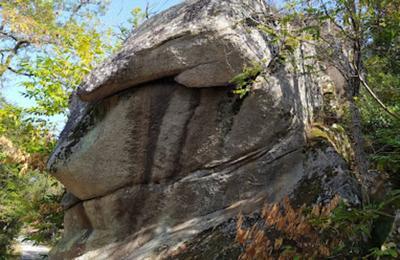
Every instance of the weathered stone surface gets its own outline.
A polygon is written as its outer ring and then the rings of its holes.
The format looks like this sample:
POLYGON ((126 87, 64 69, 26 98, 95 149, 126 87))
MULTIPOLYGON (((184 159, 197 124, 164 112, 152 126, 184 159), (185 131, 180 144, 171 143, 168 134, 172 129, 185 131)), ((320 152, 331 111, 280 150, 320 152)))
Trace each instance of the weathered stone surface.
POLYGON ((347 163, 327 142, 322 139, 314 141, 307 149, 307 156, 304 162, 304 171, 306 174, 298 184, 291 195, 291 199, 294 206, 299 207, 303 205, 311 205, 314 203, 320 203, 325 204, 330 202, 335 196, 339 196, 343 201, 353 206, 360 206, 362 197, 360 184, 350 170, 347 163))
POLYGON ((188 0, 152 18, 146 22, 127 39, 122 50, 116 55, 93 71, 78 91, 79 96, 84 100, 98 100, 122 90, 146 82, 166 77, 176 77, 176 81, 188 87, 204 87, 223 86, 228 84, 232 77, 241 72, 244 66, 272 58, 264 35, 253 26, 249 26, 245 23, 246 19, 261 17, 268 11, 263 0, 188 0))
POLYGON ((53 259, 160 259, 197 234, 228 222, 240 212, 249 213, 259 208, 265 201, 274 202, 286 196, 300 198, 299 202, 310 200, 322 201, 338 193, 352 203, 359 203, 357 184, 349 177, 346 162, 332 149, 309 150, 305 134, 312 122, 313 114, 320 109, 322 84, 326 83, 323 77, 307 72, 307 63, 314 62, 301 58, 313 54, 313 49, 308 46, 301 46, 294 53, 294 64, 278 64, 273 71, 265 69, 251 85, 251 90, 243 99, 232 93, 232 87, 227 84, 231 78, 252 62, 256 61, 268 64, 262 59, 269 59, 274 49, 269 40, 250 21, 263 18, 268 11, 262 0, 228 1, 206 0, 189 0, 154 17, 142 25, 127 41, 121 52, 90 74, 87 81, 71 99, 71 115, 48 165, 52 172, 78 200, 65 199, 65 235, 60 245, 54 248, 51 255, 53 259), (312 182, 319 192, 310 195, 302 188, 312 182))
MULTIPOLYGON (((75 234, 82 237, 70 249, 53 252, 54 257, 73 252, 83 244, 88 252, 78 259, 98 258, 103 259, 152 259, 173 254, 185 242, 185 253, 179 259, 189 255, 198 257, 218 252, 215 256, 232 256, 238 254, 238 245, 234 242, 235 225, 230 222, 241 212, 245 214, 261 208, 265 202, 277 201, 287 195, 291 195, 294 205, 310 204, 328 201, 336 194, 353 204, 360 203, 360 187, 350 175, 342 158, 331 148, 324 145, 323 147, 294 152, 269 164, 262 160, 252 165, 244 165, 235 172, 228 175, 219 173, 209 177, 183 179, 169 185, 146 185, 125 188, 104 197, 84 202, 84 209, 93 230, 88 237, 86 229, 74 230, 75 234), (254 167, 265 169, 263 174, 257 173, 254 167), (222 180, 225 185, 216 184, 222 180), (211 189, 215 194, 209 194, 211 189)), ((77 257, 82 254, 76 253, 69 257, 77 257)), ((263 158, 271 158, 267 155, 263 158)))
POLYGON ((127 185, 165 182, 169 179, 183 178, 200 170, 213 171, 226 165, 238 163, 247 157, 267 151, 280 142, 279 138, 289 137, 294 140, 290 142, 291 147, 279 147, 276 157, 303 146, 302 119, 296 109, 302 108, 301 101, 296 101, 296 95, 288 82, 271 76, 268 82, 264 81, 244 100, 232 94, 228 87, 191 89, 166 80, 141 86, 102 101, 91 108, 82 120, 60 146, 66 146, 53 155, 54 160, 51 166, 57 178, 77 197, 84 200, 100 196, 127 185))
POLYGON ((89 220, 82 203, 80 203, 67 210, 66 211, 64 215, 64 228, 65 230, 64 237, 69 238, 70 236, 74 236, 78 232, 91 230, 92 226, 89 220))

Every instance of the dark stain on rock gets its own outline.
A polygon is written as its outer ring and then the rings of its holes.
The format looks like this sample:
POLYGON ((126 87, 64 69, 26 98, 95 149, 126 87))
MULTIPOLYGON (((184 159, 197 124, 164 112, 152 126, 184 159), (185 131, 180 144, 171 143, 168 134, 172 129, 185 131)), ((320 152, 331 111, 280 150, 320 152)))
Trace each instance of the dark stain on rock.
POLYGON ((198 17, 200 12, 201 12, 204 7, 207 7, 211 1, 212 0, 200 0, 191 5, 187 6, 186 10, 184 11, 185 13, 183 20, 186 23, 194 20, 198 17))
POLYGON ((234 118, 233 119, 234 114, 232 112, 232 106, 234 102, 234 98, 233 94, 229 91, 227 91, 226 95, 223 95, 220 100, 218 104, 218 111, 217 115, 216 122, 219 126, 221 133, 220 135, 223 140, 226 136, 231 130, 233 124, 234 118))
POLYGON ((68 136, 69 144, 64 149, 64 150, 57 155, 57 159, 62 160, 68 158, 71 153, 73 147, 78 144, 82 137, 84 137, 93 127, 104 119, 107 112, 113 104, 117 102, 118 97, 113 97, 97 103, 90 106, 87 113, 75 128, 71 132, 68 136))
POLYGON ((162 124, 162 120, 168 108, 173 92, 177 89, 176 86, 160 86, 158 92, 157 90, 155 95, 150 96, 150 118, 149 120, 150 124, 148 128, 146 154, 145 159, 143 176, 142 183, 147 184, 151 182, 152 174, 152 167, 156 150, 158 137, 160 133, 160 129, 162 124))
POLYGON ((225 90, 226 94, 221 98, 221 100, 218 105, 218 109, 217 122, 220 126, 221 132, 221 138, 225 138, 228 133, 232 130, 232 127, 234 123, 234 118, 240 111, 242 105, 245 98, 241 98, 237 95, 232 93, 230 89, 226 91, 225 90))
POLYGON ((174 177, 178 175, 181 171, 182 169, 182 165, 180 161, 187 139, 188 132, 190 123, 191 122, 194 115, 198 106, 200 105, 201 101, 201 89, 191 89, 192 93, 190 99, 190 105, 189 109, 190 113, 186 122, 185 123, 183 132, 179 144, 177 151, 181 151, 176 153, 176 155, 174 165, 174 170, 172 176, 174 177))
POLYGON ((257 21, 258 18, 248 17, 244 19, 244 24, 249 27, 253 27, 255 28, 260 24, 257 21))
POLYGON ((240 96, 235 96, 235 97, 234 101, 232 105, 232 109, 233 115, 237 115, 240 111, 242 105, 244 101, 244 99, 249 95, 248 93, 242 98, 238 97, 240 96))

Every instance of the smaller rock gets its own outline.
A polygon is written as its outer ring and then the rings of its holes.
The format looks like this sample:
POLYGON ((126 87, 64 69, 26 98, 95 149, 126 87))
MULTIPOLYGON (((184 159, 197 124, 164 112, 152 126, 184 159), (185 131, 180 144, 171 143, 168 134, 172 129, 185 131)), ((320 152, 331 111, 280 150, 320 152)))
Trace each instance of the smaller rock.
POLYGON ((361 205, 361 187, 355 176, 353 176, 346 162, 329 144, 322 140, 318 140, 318 145, 308 148, 307 155, 307 161, 305 161, 304 166, 307 177, 302 180, 291 196, 291 200, 294 206, 299 207, 304 204, 309 205, 316 203, 329 203, 335 196, 339 196, 343 200, 350 205, 357 206, 361 205))

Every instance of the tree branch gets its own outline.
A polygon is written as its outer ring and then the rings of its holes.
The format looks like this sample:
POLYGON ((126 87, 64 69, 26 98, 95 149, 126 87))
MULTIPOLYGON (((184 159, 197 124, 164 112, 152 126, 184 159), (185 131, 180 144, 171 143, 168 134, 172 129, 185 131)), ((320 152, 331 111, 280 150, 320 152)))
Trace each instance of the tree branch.
POLYGON ((34 75, 29 73, 23 72, 13 68, 10 66, 8 66, 7 69, 12 72, 16 74, 29 77, 33 77, 34 75))
POLYGON ((366 81, 360 74, 361 73, 357 73, 360 80, 362 84, 370 95, 371 95, 376 102, 380 105, 382 109, 388 113, 388 114, 397 119, 400 120, 400 115, 390 110, 379 98, 373 91, 369 86, 366 81))
POLYGON ((336 18, 332 17, 327 8, 325 3, 324 2, 320 0, 320 3, 323 10, 325 14, 334 25, 347 37, 352 40, 354 40, 354 36, 350 35, 335 19, 336 18))
POLYGON ((17 42, 20 40, 15 36, 11 34, 6 32, 3 30, 4 28, 2 25, 0 28, 0 34, 2 35, 10 38, 17 42))
POLYGON ((31 43, 30 42, 25 40, 20 40, 22 41, 18 41, 14 47, 13 49, 13 53, 16 55, 18 52, 20 48, 24 47, 24 45, 27 46, 31 43))

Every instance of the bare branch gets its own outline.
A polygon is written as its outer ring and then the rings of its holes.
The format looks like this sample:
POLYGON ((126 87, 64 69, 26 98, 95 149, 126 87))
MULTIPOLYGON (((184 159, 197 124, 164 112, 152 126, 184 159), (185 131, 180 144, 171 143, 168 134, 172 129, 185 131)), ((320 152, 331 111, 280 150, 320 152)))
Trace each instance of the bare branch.
POLYGON ((373 91, 369 86, 364 78, 358 72, 358 76, 362 84, 375 101, 380 105, 382 109, 388 113, 388 114, 397 119, 400 120, 400 115, 390 110, 379 98, 373 91))
POLYGON ((144 15, 145 13, 145 18, 148 19, 149 19, 150 15, 149 7, 149 3, 147 0, 146 4, 145 11, 144 15))
POLYGON ((29 42, 25 40, 21 40, 23 41, 18 41, 16 45, 15 45, 13 49, 13 53, 16 55, 18 53, 19 49, 23 48, 21 47, 25 47, 31 44, 29 43, 31 42, 29 42))
POLYGON ((15 69, 10 66, 8 66, 7 69, 12 72, 16 74, 29 77, 33 77, 34 75, 29 73, 23 72, 19 70, 15 69))
POLYGON ((70 19, 71 19, 79 12, 82 7, 90 2, 90 0, 81 0, 79 4, 72 10, 72 15, 71 13, 70 19))
POLYGON ((348 33, 335 19, 335 18, 330 15, 325 3, 324 2, 320 0, 321 7, 323 8, 324 13, 335 26, 347 37, 352 40, 355 40, 353 36, 348 33))
POLYGON ((7 37, 12 39, 17 42, 20 40, 15 36, 11 34, 4 31, 3 28, 4 30, 3 26, 1 27, 0 28, 0 34, 7 37))
POLYGON ((12 52, 14 48, 7 48, 3 49, 0 49, 0 53, 8 52, 12 52))

